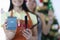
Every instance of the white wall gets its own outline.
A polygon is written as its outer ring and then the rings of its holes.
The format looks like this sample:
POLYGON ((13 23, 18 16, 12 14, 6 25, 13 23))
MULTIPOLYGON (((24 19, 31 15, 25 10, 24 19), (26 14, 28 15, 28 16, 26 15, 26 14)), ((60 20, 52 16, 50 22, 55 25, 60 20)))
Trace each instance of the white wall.
POLYGON ((9 8, 10 2, 10 0, 1 0, 0 5, 2 6, 0 7, 4 9, 3 10, 7 12, 9 8))
POLYGON ((60 0, 52 0, 52 2, 54 9, 54 13, 58 21, 58 22, 60 26, 60 0))
MULTIPOLYGON (((9 0, 0 0, 0 24, 1 22, 1 7, 6 13, 8 11, 9 7, 9 2, 10 4, 9 0)), ((1 23, 0 26, 0 40, 6 40, 6 36, 2 27, 1 28, 1 23)))
POLYGON ((3 28, 0 27, 0 40, 6 40, 6 36, 4 32, 3 28))

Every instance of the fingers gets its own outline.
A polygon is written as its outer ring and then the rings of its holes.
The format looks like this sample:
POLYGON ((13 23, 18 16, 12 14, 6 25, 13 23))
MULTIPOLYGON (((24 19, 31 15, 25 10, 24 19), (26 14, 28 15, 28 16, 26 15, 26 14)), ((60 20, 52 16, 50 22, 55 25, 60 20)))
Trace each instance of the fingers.
POLYGON ((3 24, 2 26, 6 35, 7 40, 8 39, 12 39, 15 35, 16 31, 11 30, 7 30, 6 28, 7 24, 3 24))
POLYGON ((53 15, 50 15, 49 17, 48 15, 49 21, 48 20, 49 24, 52 24, 53 22, 53 17, 54 19, 53 15))
POLYGON ((27 34, 23 32, 23 36, 27 39, 31 38, 30 37, 29 38, 27 34))
POLYGON ((7 24, 3 24, 2 26, 5 32, 7 24))
POLYGON ((6 20, 2 26, 6 31, 7 22, 7 18, 6 20))
POLYGON ((7 32, 11 32, 15 33, 17 31, 15 30, 7 30, 6 27, 7 29, 7 24, 6 23, 1 26, 5 29, 3 30, 7 32))
POLYGON ((54 14, 50 12, 49 14, 48 12, 48 15, 49 19, 53 19, 54 18, 54 14))
POLYGON ((31 30, 29 29, 27 29, 25 30, 32 34, 31 30))
POLYGON ((32 35, 32 33, 30 29, 25 29, 27 30, 22 31, 23 35, 26 39, 30 39, 32 35))

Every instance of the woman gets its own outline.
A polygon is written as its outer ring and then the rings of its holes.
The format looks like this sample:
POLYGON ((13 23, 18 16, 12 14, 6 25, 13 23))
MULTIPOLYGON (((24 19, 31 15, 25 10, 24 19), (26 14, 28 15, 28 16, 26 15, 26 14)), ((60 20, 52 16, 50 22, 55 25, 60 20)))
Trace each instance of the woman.
MULTIPOLYGON (((43 13, 40 13, 36 11, 36 1, 35 0, 27 0, 26 4, 28 9, 33 13, 39 16, 40 17, 39 20, 40 22, 42 21, 42 26, 41 25, 40 23, 38 27, 38 40, 41 40, 41 34, 43 32, 44 35, 47 35, 49 32, 50 31, 51 25, 53 23, 53 15, 51 15, 51 17, 49 16, 48 18, 49 18, 49 20, 47 24, 45 23, 46 16, 43 13), (52 20, 51 22, 50 20, 52 20), (41 28, 41 27, 43 27, 41 28), (41 32, 41 31, 43 31, 41 32), (51 18, 51 19, 50 18, 51 18)), ((50 15, 50 12, 49 15, 50 15)), ((45 40, 45 39, 44 40, 45 40)))
MULTIPOLYGON (((8 13, 3 13, 2 16, 2 20, 1 24, 4 29, 6 36, 6 40, 37 40, 37 27, 32 28, 33 25, 37 24, 37 19, 36 15, 32 14, 31 13, 27 11, 25 7, 26 7, 25 2, 27 1, 23 0, 10 0, 10 8, 8 13), (18 18, 17 19, 17 25, 18 23, 16 30, 9 30, 5 29, 7 28, 7 19, 9 16, 14 17, 18 18), (25 26, 25 16, 27 16, 27 21, 28 19, 27 24, 28 22, 27 27, 27 29, 25 26), (34 18, 33 19, 33 17, 34 17, 34 18), (35 20, 34 21, 34 19, 35 19, 35 20), (32 29, 33 29, 33 30, 32 31, 32 29)), ((11 24, 11 26, 12 26, 12 25, 11 24)))
MULTIPOLYGON (((46 24, 47 24, 49 20, 52 21, 53 21, 51 25, 50 31, 47 36, 45 35, 42 36, 42 40, 57 40, 57 36, 58 28, 58 23, 55 17, 54 16, 53 11, 49 9, 48 13, 48 17, 46 14, 46 21, 45 19, 46 24), (52 19, 52 17, 53 17, 53 18, 52 19), (50 18, 50 19, 49 19, 49 18, 50 18)), ((51 22, 50 22, 50 23, 51 23, 51 22)))
POLYGON ((34 0, 27 0, 26 5, 29 11, 34 13, 36 10, 35 11, 37 4, 36 6, 36 1, 34 0))
MULTIPOLYGON (((30 11, 33 13, 37 14, 41 19, 42 23, 43 21, 43 28, 45 29, 44 27, 47 26, 44 21, 45 21, 45 17, 47 17, 45 15, 36 11, 36 1, 34 0, 31 0, 27 1, 26 5, 27 3, 27 7, 29 10, 30 11), (32 6, 33 5, 35 6, 32 6), (32 7, 33 7, 33 8, 32 9, 32 7), (33 11, 32 12, 32 10, 33 10, 33 11)), ((47 27, 45 28, 47 29, 51 27, 47 27)), ((46 30, 44 31, 47 33, 46 30)), ((48 22, 50 22, 49 20, 48 22)), ((53 19, 53 16, 52 17, 53 19)), ((49 31, 48 30, 48 32, 49 32, 49 31)))

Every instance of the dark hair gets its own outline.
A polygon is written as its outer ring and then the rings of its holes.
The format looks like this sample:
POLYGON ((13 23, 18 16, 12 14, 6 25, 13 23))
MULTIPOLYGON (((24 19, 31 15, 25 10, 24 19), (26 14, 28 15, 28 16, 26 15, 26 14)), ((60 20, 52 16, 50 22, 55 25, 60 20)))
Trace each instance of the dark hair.
MULTIPOLYGON (((24 0, 23 4, 22 5, 22 9, 26 11, 26 12, 29 11, 26 5, 26 1, 24 0)), ((12 0, 10 0, 10 7, 8 11, 11 11, 13 8, 14 7, 12 3, 12 0)))

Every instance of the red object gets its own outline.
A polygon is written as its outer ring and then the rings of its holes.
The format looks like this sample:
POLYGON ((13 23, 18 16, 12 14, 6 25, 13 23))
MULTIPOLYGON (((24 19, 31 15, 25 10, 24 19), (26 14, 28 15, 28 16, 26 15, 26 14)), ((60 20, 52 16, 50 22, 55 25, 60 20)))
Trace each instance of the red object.
POLYGON ((40 2, 43 2, 43 0, 40 0, 40 2))

